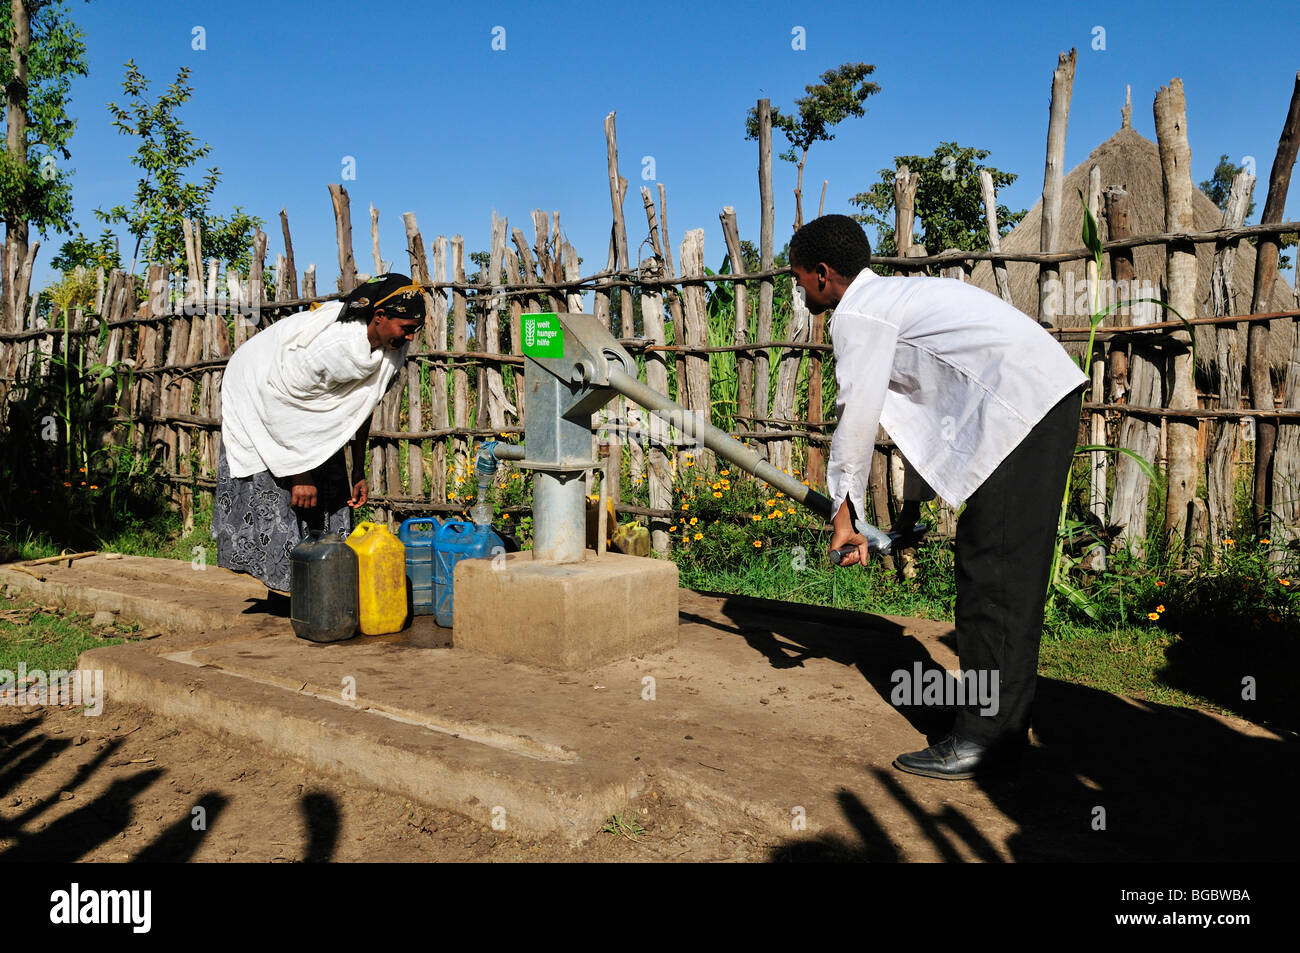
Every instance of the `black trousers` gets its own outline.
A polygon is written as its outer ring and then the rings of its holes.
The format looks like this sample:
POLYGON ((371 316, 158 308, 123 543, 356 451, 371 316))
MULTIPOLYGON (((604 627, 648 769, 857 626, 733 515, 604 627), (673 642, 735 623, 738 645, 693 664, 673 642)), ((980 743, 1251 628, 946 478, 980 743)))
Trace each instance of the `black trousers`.
POLYGON ((979 684, 997 685, 997 707, 975 703, 969 693, 958 708, 954 729, 956 735, 983 744, 1020 743, 1026 738, 1035 690, 1044 608, 1064 489, 1078 434, 1082 387, 1068 394, 1047 414, 970 497, 958 521, 956 537, 956 637, 962 672, 969 681, 972 670, 979 684))

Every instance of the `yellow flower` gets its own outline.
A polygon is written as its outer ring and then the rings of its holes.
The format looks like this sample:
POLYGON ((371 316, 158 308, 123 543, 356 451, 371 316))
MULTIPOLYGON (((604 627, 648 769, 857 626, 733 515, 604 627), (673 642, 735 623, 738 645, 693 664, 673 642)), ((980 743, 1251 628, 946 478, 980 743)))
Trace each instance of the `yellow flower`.
POLYGON ((776 509, 770 514, 770 518, 774 518, 777 519, 782 518, 783 514, 780 509, 776 509))
POLYGON ((787 513, 790 515, 794 515, 797 511, 792 507, 787 509, 787 513))
POLYGON ((1158 580, 1154 583, 1156 587, 1163 587, 1167 584, 1163 581, 1158 580))
POLYGON ((1156 608, 1157 613, 1163 613, 1165 610, 1165 606, 1163 605, 1158 605, 1156 608))
POLYGON ((91 484, 90 489, 95 490, 97 490, 99 487, 96 485, 91 484))
POLYGON ((697 524, 698 517, 692 517, 689 522, 689 524, 693 526, 697 524))
POLYGON ((509 513, 506 513, 502 514, 502 519, 504 520, 508 520, 510 519, 510 515, 509 513))
POLYGON ((729 476, 729 470, 724 470, 720 472, 720 476, 725 477, 729 476))
POLYGON ((715 498, 721 498, 723 494, 720 492, 715 491, 713 494, 714 499, 715 498))
POLYGON ((1155 621, 1159 619, 1159 614, 1151 611, 1148 615, 1148 620, 1155 621))
POLYGON ((756 514, 751 516, 751 520, 755 522, 760 522, 764 518, 760 515, 756 514))
POLYGON ((765 501, 765 506, 771 507, 775 505, 775 499, 769 499, 765 501))
POLYGON ((695 464, 693 460, 688 459, 685 463, 685 466, 689 467, 693 467, 695 464))
POLYGON ((1230 538, 1225 538, 1223 541, 1224 545, 1229 546, 1234 546, 1234 540, 1230 538))
POLYGON ((1290 580, 1282 578, 1278 578, 1279 584, 1283 586, 1290 586, 1290 580))
POLYGON ((689 504, 684 502, 681 506, 681 510, 685 511, 689 509, 689 504))
POLYGON ((1267 538, 1263 538, 1259 540, 1261 544, 1269 544, 1271 543, 1271 539, 1267 538))
POLYGON ((677 530, 677 526, 673 525, 668 528, 669 533, 670 532, 674 532, 677 530))
POLYGON ((756 540, 755 540, 752 545, 756 548, 761 548, 762 545, 762 541, 756 540))
POLYGON ((694 536, 695 541, 696 540, 700 540, 704 537, 703 536, 702 532, 697 532, 694 536))

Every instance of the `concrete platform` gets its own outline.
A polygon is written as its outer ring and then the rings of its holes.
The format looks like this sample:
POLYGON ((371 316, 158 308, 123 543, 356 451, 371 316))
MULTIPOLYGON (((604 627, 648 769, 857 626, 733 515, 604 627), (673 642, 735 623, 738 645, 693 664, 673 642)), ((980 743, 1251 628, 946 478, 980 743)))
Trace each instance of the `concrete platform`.
MULTIPOLYGON (((1238 824, 1259 815, 1262 778, 1278 769, 1277 752, 1295 743, 1244 721, 1152 706, 1044 679, 1038 712, 1051 734, 1033 753, 1028 776, 1002 782, 940 782, 902 774, 889 766, 897 753, 925 746, 925 735, 945 728, 946 714, 934 708, 890 706, 891 672, 913 666, 956 668, 949 624, 681 591, 677 647, 576 674, 560 673, 446 646, 448 633, 423 616, 405 633, 320 645, 293 637, 285 606, 268 602, 260 584, 223 570, 164 560, 96 556, 43 570, 44 582, 0 566, 0 583, 29 597, 94 610, 111 608, 156 628, 159 638, 85 652, 80 665, 104 670, 108 712, 117 701, 135 703, 216 734, 265 747, 314 768, 520 830, 559 833, 576 843, 596 834, 608 817, 651 789, 682 803, 702 823, 799 843, 845 846, 866 860, 1173 859, 1188 851, 1186 829, 1216 830, 1226 845, 1247 844, 1238 824), (1108 804, 1125 832, 1099 838, 1089 822, 1096 804, 1108 804), (1217 768, 1228 762, 1249 781, 1225 783, 1217 768), (1176 824, 1170 798, 1187 801, 1176 824)), ((1296 769, 1287 766, 1275 789, 1289 791, 1296 769)))

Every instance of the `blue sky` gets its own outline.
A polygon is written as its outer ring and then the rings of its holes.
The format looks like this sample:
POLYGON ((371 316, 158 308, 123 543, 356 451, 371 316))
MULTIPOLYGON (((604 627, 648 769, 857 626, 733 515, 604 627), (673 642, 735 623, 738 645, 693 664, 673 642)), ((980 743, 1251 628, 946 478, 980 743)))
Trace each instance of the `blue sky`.
MULTIPOLYGON (((1260 207, 1300 58, 1300 18, 1280 5, 1252 5, 1249 22, 1229 19, 1222 3, 1141 4, 930 3, 913 8, 893 3, 577 3, 221 2, 74 0, 68 7, 86 35, 90 73, 72 88, 74 218, 88 235, 99 234, 93 210, 129 201, 140 172, 128 163, 135 144, 110 126, 106 102, 122 101, 123 64, 132 57, 160 93, 183 65, 190 67, 194 97, 180 112, 188 128, 214 147, 208 161, 223 172, 213 209, 222 213, 237 204, 267 220, 268 267, 282 248, 277 213, 287 207, 299 271, 315 262, 321 291, 333 291, 337 262, 328 183, 343 181, 351 196, 358 269, 371 271, 368 205, 379 208, 381 249, 396 270, 408 271, 401 213, 415 211, 424 236, 464 234, 468 251, 487 248, 493 208, 532 237, 531 209, 560 210, 562 226, 591 271, 604 265, 611 219, 602 120, 616 111, 622 174, 629 180, 626 213, 632 254, 646 233, 639 192, 644 157, 653 156, 656 182, 665 184, 674 247, 688 228, 705 228, 705 262, 716 268, 725 253, 717 217, 722 206, 735 205, 743 238, 758 239, 757 143, 743 139, 745 113, 763 95, 785 111, 822 72, 850 60, 871 63, 882 92, 868 100, 867 115, 837 126, 835 141, 814 145, 805 174, 806 218, 815 213, 821 181, 828 178, 826 211, 851 212, 848 197, 868 187, 897 154, 928 154, 945 139, 990 150, 986 163, 1021 176, 999 199, 1012 208, 1029 208, 1040 196, 1052 69, 1061 50, 1079 49, 1066 159, 1071 168, 1119 127, 1125 84, 1133 87, 1135 129, 1155 140, 1151 106, 1157 89, 1178 75, 1185 82, 1194 182, 1209 177, 1219 154, 1256 157, 1260 207), (356 180, 342 180, 345 156, 355 157, 356 180), (492 49, 495 27, 504 27, 505 50, 492 49), (193 49, 196 27, 202 27, 205 50, 193 49), (806 49, 791 48, 801 26, 806 49)), ((794 166, 775 162, 778 247, 791 234, 794 166)), ((50 235, 40 253, 35 284, 42 287, 62 237, 50 235)), ((1300 219, 1300 180, 1292 188, 1286 217, 1300 219)))

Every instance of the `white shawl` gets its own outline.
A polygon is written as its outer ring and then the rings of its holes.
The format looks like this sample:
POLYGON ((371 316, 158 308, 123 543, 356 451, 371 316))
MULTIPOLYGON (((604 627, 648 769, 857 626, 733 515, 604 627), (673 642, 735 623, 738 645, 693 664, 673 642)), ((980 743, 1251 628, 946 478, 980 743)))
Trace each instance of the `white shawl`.
POLYGON ((343 304, 332 301, 315 310, 296 313, 255 334, 232 354, 224 373, 221 390, 223 445, 231 476, 239 479, 267 469, 277 478, 306 473, 328 460, 345 445, 372 413, 405 358, 407 348, 371 350, 365 323, 336 321, 343 304))

